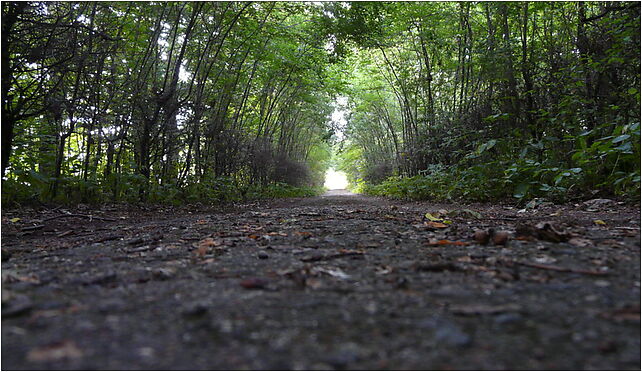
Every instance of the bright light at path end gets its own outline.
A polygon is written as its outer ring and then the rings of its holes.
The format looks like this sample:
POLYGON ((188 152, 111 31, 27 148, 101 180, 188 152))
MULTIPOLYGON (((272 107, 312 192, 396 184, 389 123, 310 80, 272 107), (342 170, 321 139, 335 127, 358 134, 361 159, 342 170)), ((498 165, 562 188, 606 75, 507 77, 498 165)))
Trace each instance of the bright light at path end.
POLYGON ((333 169, 329 169, 326 173, 325 183, 324 186, 330 190, 335 189, 344 189, 348 186, 348 182, 345 173, 340 171, 338 172, 333 169))

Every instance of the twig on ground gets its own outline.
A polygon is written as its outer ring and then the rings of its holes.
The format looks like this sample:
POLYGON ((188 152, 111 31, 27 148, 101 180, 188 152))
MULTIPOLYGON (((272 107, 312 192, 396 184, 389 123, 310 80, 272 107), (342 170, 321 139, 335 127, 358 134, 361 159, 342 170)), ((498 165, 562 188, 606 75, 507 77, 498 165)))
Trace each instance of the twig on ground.
POLYGON ((107 241, 116 240, 120 239, 124 237, 124 235, 110 235, 101 238, 95 241, 95 243, 101 243, 107 241))
POLYGON ((43 228, 46 226, 44 225, 36 225, 34 226, 29 226, 23 227, 22 226, 21 231, 31 231, 43 228))
POLYGON ((116 221, 116 219, 105 217, 101 217, 92 215, 74 214, 62 214, 64 215, 60 215, 44 219, 42 222, 46 222, 52 220, 62 218, 76 217, 81 218, 86 218, 99 220, 106 221, 116 221))
POLYGON ((63 232, 57 235, 58 238, 64 237, 66 236, 74 233, 74 230, 70 230, 63 232))

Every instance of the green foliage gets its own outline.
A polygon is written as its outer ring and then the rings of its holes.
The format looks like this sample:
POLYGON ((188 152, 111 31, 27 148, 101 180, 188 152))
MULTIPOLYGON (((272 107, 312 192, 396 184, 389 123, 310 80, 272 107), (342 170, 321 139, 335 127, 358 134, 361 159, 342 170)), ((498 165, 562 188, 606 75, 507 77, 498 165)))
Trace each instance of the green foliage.
POLYGON ((482 155, 485 149, 495 146, 495 142, 481 143, 456 166, 448 167, 433 165, 419 175, 411 177, 396 176, 376 185, 360 182, 358 190, 368 194, 408 199, 456 200, 485 201, 514 197, 523 203, 536 197, 543 197, 556 201, 567 201, 572 198, 590 197, 598 190, 605 195, 616 195, 636 199, 640 197, 640 138, 639 123, 628 126, 616 129, 613 135, 595 140, 591 146, 586 146, 580 135, 576 142, 581 146, 572 151, 570 166, 565 166, 548 158, 541 162, 528 157, 532 148, 542 150, 542 146, 536 144, 522 148, 522 156, 515 160, 499 158, 470 166, 465 165, 471 159, 476 159, 482 155))
POLYGON ((353 72, 350 79, 351 114, 341 164, 356 188, 368 193, 405 198, 488 200, 513 197, 522 202, 538 196, 560 201, 597 195, 636 198, 640 196, 640 7, 629 2, 605 11, 602 3, 499 3, 426 2, 400 5, 386 4, 366 12, 345 12, 347 17, 373 19, 385 14, 387 31, 375 30, 353 41, 360 47, 350 58, 353 72), (377 170, 391 164, 393 176, 381 182, 377 170))
POLYGON ((2 201, 100 202, 105 200, 166 202, 233 201, 250 198, 311 194, 321 184, 335 146, 337 168, 346 172, 353 189, 394 197, 483 200, 510 197, 523 201, 536 196, 564 200, 601 194, 636 198, 640 193, 640 4, 623 2, 614 7, 601 2, 375 2, 299 3, 277 2, 114 3, 106 2, 7 2, 3 4, 2 201), (338 96, 348 97, 348 123, 342 141, 333 136, 329 120, 338 96))
POLYGON ((332 26, 320 22, 325 18, 321 5, 298 3, 117 3, 48 2, 42 3, 3 4, 3 108, 3 183, 2 198, 7 201, 99 202, 108 200, 132 202, 233 201, 251 198, 310 194, 322 181, 330 157, 327 118, 332 110, 332 101, 341 86, 325 44, 331 40, 332 26))

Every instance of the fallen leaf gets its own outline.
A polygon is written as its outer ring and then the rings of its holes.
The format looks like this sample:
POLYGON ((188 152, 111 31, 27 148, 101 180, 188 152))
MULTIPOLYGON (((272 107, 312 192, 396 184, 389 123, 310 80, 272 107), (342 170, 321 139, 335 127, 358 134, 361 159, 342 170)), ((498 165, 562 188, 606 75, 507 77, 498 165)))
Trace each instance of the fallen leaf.
POLYGON ((597 219, 593 221, 594 224, 599 225, 608 225, 604 221, 600 219, 597 219))
POLYGON ((21 275, 16 272, 8 270, 3 270, 2 277, 2 283, 12 283, 23 282, 36 284, 40 284, 40 281, 37 275, 33 274, 25 275, 21 275))
POLYGON ((78 348, 74 342, 69 340, 66 340, 33 349, 27 354, 27 360, 31 362, 37 362, 35 363, 58 361, 64 359, 77 359, 82 357, 83 355, 82 351, 78 348))
POLYGON ((321 280, 313 278, 305 278, 302 284, 304 285, 302 286, 308 287, 312 289, 319 289, 323 287, 323 283, 321 280))
POLYGON ((616 321, 631 321, 640 322, 640 304, 629 305, 612 311, 601 313, 600 315, 605 318, 612 319, 616 321))
POLYGON ((425 218, 431 221, 436 222, 442 221, 443 220, 434 216, 430 213, 427 213, 423 216, 425 216, 425 218))
POLYGON ((583 206, 586 211, 593 212, 608 209, 615 205, 616 203, 615 201, 608 199, 593 199, 583 203, 583 206))
POLYGON ((250 289, 263 289, 267 287, 268 282, 266 279, 260 278, 249 278, 241 281, 240 284, 243 288, 250 289))
POLYGON ((447 215, 451 216, 470 217, 478 219, 482 218, 481 214, 477 212, 470 209, 462 209, 460 210, 455 210, 447 213, 447 215))
POLYGON ((9 220, 10 222, 15 223, 20 221, 22 219, 18 218, 13 218, 9 220))
POLYGON ((534 226, 524 224, 517 226, 516 231, 517 236, 529 237, 530 236, 538 239, 552 242, 557 243, 561 242, 565 242, 569 240, 569 234, 563 231, 560 231, 555 227, 553 222, 541 222, 534 226))
POLYGON ((196 254, 201 258, 203 258, 212 247, 217 247, 222 245, 224 244, 220 241, 216 240, 212 238, 207 238, 200 241, 195 245, 194 245, 197 249, 196 254))
POLYGON ((559 216, 565 211, 563 209, 559 209, 555 212, 550 214, 551 215, 548 215, 552 217, 559 216))
POLYGON ((341 254, 349 254, 358 255, 365 254, 365 250, 344 249, 339 249, 338 252, 341 254))
POLYGON ((570 244, 579 247, 583 247, 592 245, 592 241, 587 239, 579 238, 572 238, 567 242, 570 244))
POLYGON ((386 275, 392 273, 394 269, 391 266, 383 265, 381 266, 380 266, 375 269, 375 273, 378 275, 386 275))
POLYGON ((536 239, 535 237, 531 236, 525 236, 521 235, 516 237, 515 236, 515 240, 526 241, 535 241, 536 239))
POLYGON ((430 228, 435 228, 439 229, 448 228, 448 225, 444 223, 441 222, 427 221, 426 220, 425 225, 430 228))
POLYGON ((271 232, 267 234, 270 236, 282 236, 287 237, 288 235, 287 233, 281 232, 271 232))
POLYGON ((198 245, 199 247, 203 246, 208 247, 217 247, 223 245, 223 244, 221 241, 213 239, 214 238, 207 238, 200 241, 199 241, 198 245))
POLYGON ((337 268, 330 268, 316 267, 318 268, 313 268, 312 272, 317 272, 324 273, 331 276, 344 280, 350 279, 350 275, 347 274, 341 270, 337 268))
POLYGON ((427 244, 428 245, 432 246, 451 245, 464 246, 469 244, 470 243, 459 241, 453 241, 444 239, 440 240, 431 239, 427 244))

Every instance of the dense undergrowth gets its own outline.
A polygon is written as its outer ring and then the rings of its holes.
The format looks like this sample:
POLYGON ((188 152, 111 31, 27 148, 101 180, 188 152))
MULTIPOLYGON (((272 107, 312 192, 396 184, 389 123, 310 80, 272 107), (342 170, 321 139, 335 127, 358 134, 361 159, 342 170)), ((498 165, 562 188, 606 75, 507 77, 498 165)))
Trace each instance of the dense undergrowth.
MULTIPOLYGON (((214 204, 245 201, 272 198, 307 197, 320 195, 326 190, 320 186, 295 186, 281 182, 265 185, 240 185, 231 178, 227 177, 221 177, 205 182, 191 184, 183 188, 179 188, 173 185, 154 185, 150 189, 145 203, 177 205, 187 203, 197 203, 214 204)), ((114 201, 126 203, 136 203, 141 202, 135 178, 115 189, 104 187, 98 184, 78 182, 74 179, 62 183, 62 187, 56 198, 42 197, 48 193, 49 184, 46 179, 35 185, 28 187, 10 179, 3 184, 2 201, 3 205, 26 205, 50 202, 72 205, 80 203, 96 204, 108 201, 114 201)), ((29 180, 37 180, 38 174, 30 174, 29 180)))
POLYGON ((339 150, 339 165, 348 175, 356 189, 369 194, 416 199, 444 199, 482 201, 512 198, 522 201, 537 197, 561 201, 601 196, 635 199, 640 197, 640 3, 614 2, 426 2, 409 4, 385 3, 359 6, 355 17, 366 20, 362 34, 350 39, 361 48, 351 57, 349 95, 350 119, 346 127, 347 139, 339 150))
POLYGON ((354 191, 372 195, 411 199, 487 201, 508 198, 514 198, 521 202, 537 197, 542 197, 561 202, 598 196, 614 196, 632 200, 640 200, 640 124, 636 123, 630 126, 618 127, 612 135, 599 138, 588 147, 582 135, 578 139, 570 138, 577 145, 566 162, 551 161, 541 144, 532 144, 524 149, 517 159, 498 157, 492 148, 503 145, 495 141, 483 143, 455 166, 433 165, 419 175, 411 177, 391 176, 380 182, 368 182, 361 179, 353 179, 352 186, 354 191), (531 155, 539 154, 543 160, 539 161, 531 155))

